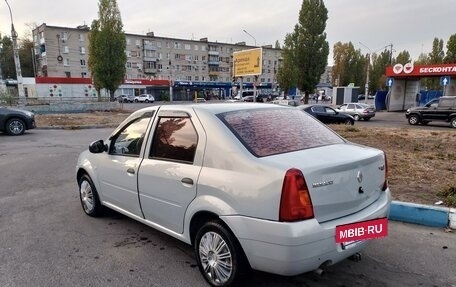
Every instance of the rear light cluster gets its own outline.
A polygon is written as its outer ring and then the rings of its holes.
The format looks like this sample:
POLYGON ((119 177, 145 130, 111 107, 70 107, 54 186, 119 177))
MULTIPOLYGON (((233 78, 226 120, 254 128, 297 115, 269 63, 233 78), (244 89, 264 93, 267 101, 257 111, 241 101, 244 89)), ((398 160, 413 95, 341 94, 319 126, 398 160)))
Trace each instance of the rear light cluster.
POLYGON ((385 162, 385 166, 384 171, 385 171, 384 178, 384 182, 382 187, 382 191, 385 191, 388 187, 388 179, 387 181, 388 175, 388 165, 386 153, 384 153, 385 162))
POLYGON ((313 206, 311 200, 308 188, 304 177, 301 171, 293 168, 288 170, 285 175, 282 190, 279 215, 279 220, 282 222, 290 222, 303 220, 313 218, 314 216, 313 206))

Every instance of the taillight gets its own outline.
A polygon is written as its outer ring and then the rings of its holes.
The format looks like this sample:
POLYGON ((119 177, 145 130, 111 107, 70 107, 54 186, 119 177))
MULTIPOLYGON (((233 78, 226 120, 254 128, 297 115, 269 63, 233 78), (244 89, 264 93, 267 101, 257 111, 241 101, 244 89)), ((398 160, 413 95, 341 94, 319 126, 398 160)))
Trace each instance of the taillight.
POLYGON ((366 109, 364 109, 363 112, 365 114, 369 113, 370 112, 366 109))
POLYGON ((285 175, 282 190, 279 215, 279 220, 283 222, 287 222, 303 220, 313 218, 314 216, 313 208, 310 196, 304 176, 300 170, 292 168, 287 171, 285 175))
POLYGON ((382 191, 385 191, 388 187, 388 179, 387 181, 388 175, 388 165, 386 153, 384 153, 385 162, 385 166, 384 171, 385 171, 384 178, 384 182, 382 187, 382 191))

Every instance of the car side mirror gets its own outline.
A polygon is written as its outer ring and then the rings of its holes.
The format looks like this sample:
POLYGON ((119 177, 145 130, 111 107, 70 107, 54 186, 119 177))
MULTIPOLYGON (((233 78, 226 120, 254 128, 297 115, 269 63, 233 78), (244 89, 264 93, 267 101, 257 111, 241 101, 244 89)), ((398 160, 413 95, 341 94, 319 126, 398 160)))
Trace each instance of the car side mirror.
POLYGON ((92 153, 100 153, 104 152, 108 150, 108 145, 103 142, 105 141, 101 140, 98 140, 91 143, 90 143, 89 147, 89 151, 92 153))

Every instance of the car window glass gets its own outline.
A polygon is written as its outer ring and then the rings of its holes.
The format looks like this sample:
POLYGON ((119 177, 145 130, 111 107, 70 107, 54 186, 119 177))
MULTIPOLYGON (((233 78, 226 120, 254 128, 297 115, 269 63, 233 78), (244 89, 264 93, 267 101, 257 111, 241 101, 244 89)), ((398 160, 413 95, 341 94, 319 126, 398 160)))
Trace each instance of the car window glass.
POLYGON ((110 147, 110 154, 120 155, 135 156, 139 156, 142 145, 144 140, 144 136, 149 122, 151 117, 142 117, 133 121, 116 134, 118 135, 112 139, 110 147))
POLYGON ((447 99, 445 98, 441 98, 440 101, 440 103, 435 106, 438 106, 444 108, 449 108, 453 106, 453 104, 454 100, 449 98, 447 99))
POLYGON ((255 156, 261 157, 301 150, 320 146, 341 143, 345 141, 313 117, 305 113, 298 109, 287 108, 285 109, 269 109, 241 110, 223 113, 217 115, 247 149, 255 156), (269 122, 274 123, 294 123, 292 124, 283 124, 278 129, 276 124, 264 124, 269 122))
POLYGON ((354 107, 355 109, 354 104, 348 104, 347 109, 354 109, 354 107))
POLYGON ((336 112, 332 109, 328 107, 325 107, 325 112, 328 114, 336 114, 336 112))
POLYGON ((315 112, 324 112, 324 111, 323 107, 319 106, 314 106, 313 108, 312 106, 312 111, 315 112))
POLYGON ((150 157, 152 158, 164 160, 179 161, 187 163, 193 163, 195 153, 198 140, 197 133, 190 119, 191 118, 169 117, 160 117, 154 136, 150 153, 150 157))

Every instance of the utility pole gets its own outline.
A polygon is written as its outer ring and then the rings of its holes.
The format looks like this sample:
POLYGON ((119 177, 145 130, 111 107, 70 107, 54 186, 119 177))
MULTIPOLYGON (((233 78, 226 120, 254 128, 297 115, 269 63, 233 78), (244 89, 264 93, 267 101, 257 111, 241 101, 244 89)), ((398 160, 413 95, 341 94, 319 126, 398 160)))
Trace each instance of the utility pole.
POLYGON ((13 50, 15 65, 17 81, 18 93, 19 99, 19 103, 24 103, 25 97, 23 82, 20 63, 19 53, 17 43, 17 39, 18 35, 14 27, 12 14, 11 9, 9 3, 5 0, 6 3, 8 7, 10 13, 11 23, 11 28, 12 40, 13 50))

